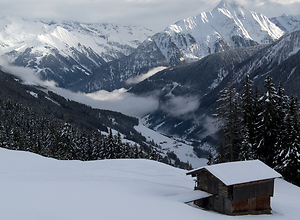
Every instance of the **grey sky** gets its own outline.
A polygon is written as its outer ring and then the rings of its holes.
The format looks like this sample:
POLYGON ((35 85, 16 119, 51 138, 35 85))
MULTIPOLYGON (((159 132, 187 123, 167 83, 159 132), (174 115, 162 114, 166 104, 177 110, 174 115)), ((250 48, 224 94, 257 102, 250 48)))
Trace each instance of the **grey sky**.
MULTIPOLYGON (((212 10, 221 0, 49 0, 45 1, 37 0, 0 0, 0 12, 2 16, 10 15, 28 18, 37 18, 59 20, 71 20, 83 22, 100 22, 126 24, 135 24, 147 27, 156 31, 160 31, 176 21, 208 11, 212 10)), ((248 8, 253 9, 270 17, 284 14, 300 14, 300 0, 238 0, 238 2, 243 2, 248 8)))

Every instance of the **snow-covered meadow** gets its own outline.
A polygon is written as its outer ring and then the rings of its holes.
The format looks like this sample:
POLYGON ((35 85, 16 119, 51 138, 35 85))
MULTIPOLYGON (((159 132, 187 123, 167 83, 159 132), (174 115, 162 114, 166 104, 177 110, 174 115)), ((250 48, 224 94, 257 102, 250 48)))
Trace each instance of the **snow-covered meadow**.
POLYGON ((35 155, 31 153, 0 149, 0 218, 6 220, 65 220, 122 219, 138 220, 157 219, 170 219, 174 220, 191 219, 228 219, 232 218, 249 220, 272 219, 297 219, 300 200, 300 188, 290 184, 281 179, 276 180, 275 187, 275 195, 272 201, 273 214, 260 216, 242 216, 232 217, 192 207, 184 203, 186 195, 191 193, 194 185, 193 180, 190 176, 186 176, 186 171, 153 161, 143 160, 106 160, 86 162, 76 161, 60 161, 35 155))

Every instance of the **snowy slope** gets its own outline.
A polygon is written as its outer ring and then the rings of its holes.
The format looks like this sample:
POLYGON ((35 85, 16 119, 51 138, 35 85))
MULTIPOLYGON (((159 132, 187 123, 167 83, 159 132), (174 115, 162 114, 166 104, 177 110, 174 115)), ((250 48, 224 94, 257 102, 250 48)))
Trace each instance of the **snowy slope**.
POLYGON ((287 15, 283 14, 282 16, 270 18, 272 19, 269 19, 281 29, 287 33, 290 32, 298 30, 300 30, 300 15, 297 16, 293 15, 287 15))
POLYGON ((180 161, 185 162, 189 162, 192 166, 193 168, 205 166, 207 163, 207 159, 203 158, 198 158, 193 149, 193 147, 191 143, 186 143, 179 139, 171 138, 168 137, 161 134, 150 129, 145 126, 140 122, 138 126, 135 126, 135 129, 148 139, 147 140, 148 142, 152 141, 162 147, 160 148, 162 149, 157 149, 160 153, 160 151, 164 153, 163 155, 166 155, 167 153, 174 152, 180 161))
POLYGON ((193 180, 190 176, 186 176, 186 171, 171 167, 157 162, 144 160, 109 160, 88 162, 72 161, 59 161, 42 157, 29 153, 0 149, 0 190, 1 196, 0 205, 1 219, 12 220, 38 220, 42 219, 47 220, 53 219, 58 220, 70 219, 75 220, 90 219, 102 219, 106 220, 125 219, 137 220, 144 219, 171 219, 175 220, 190 219, 208 219, 217 220, 230 219, 259 220, 264 219, 293 220, 298 218, 298 208, 300 200, 300 189, 280 179, 275 181, 275 194, 272 200, 273 215, 231 217, 213 212, 195 208, 185 204, 186 197, 192 193, 194 185, 193 180))
POLYGON ((50 47, 56 48, 58 50, 67 55, 71 55, 67 49, 73 47, 79 50, 82 49, 79 44, 80 44, 88 48, 92 48, 95 52, 103 57, 106 62, 119 57, 118 53, 120 54, 127 55, 143 41, 149 36, 153 34, 152 30, 137 26, 122 26, 111 24, 92 24, 73 22, 59 22, 51 21, 29 20, 23 19, 16 17, 2 17, 0 20, 0 54, 8 53, 14 50, 20 53, 25 51, 28 47, 36 47, 35 51, 43 53, 49 52, 50 47))
POLYGON ((177 22, 177 23, 170 26, 161 33, 157 34, 152 38, 156 43, 167 59, 171 61, 175 59, 190 61, 197 60, 209 54, 221 51, 227 50, 231 48, 249 46, 273 42, 282 36, 284 32, 274 24, 264 15, 248 10, 241 5, 232 1, 222 0, 211 12, 204 12, 197 16, 188 18, 177 22))
POLYGON ((85 77, 91 75, 100 66, 106 62, 126 56, 133 52, 136 47, 149 36, 153 34, 151 30, 136 26, 122 26, 110 24, 90 24, 74 22, 59 22, 51 21, 29 20, 23 19, 16 17, 2 17, 0 20, 0 56, 10 62, 18 66, 33 68, 42 75, 44 79, 53 80, 63 87, 67 85, 81 80, 85 77))
POLYGON ((235 81, 242 81, 245 74, 252 74, 254 79, 258 83, 264 81, 261 79, 265 77, 265 75, 261 73, 267 73, 275 80, 282 83, 287 92, 295 95, 299 94, 298 84, 294 85, 299 79, 299 75, 296 70, 298 70, 299 61, 300 41, 300 31, 296 31, 285 35, 274 43, 263 49, 256 54, 251 59, 246 62, 236 71, 235 76, 235 81), (291 89, 295 89, 292 93, 291 89))

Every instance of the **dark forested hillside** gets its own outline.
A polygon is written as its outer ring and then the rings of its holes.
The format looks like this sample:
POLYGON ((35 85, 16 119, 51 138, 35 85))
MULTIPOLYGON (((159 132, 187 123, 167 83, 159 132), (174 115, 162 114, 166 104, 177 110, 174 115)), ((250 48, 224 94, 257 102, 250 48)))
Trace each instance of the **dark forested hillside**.
POLYGON ((162 161, 162 157, 153 150, 153 148, 135 144, 123 143, 122 138, 120 133, 113 135, 111 128, 108 135, 104 135, 99 131, 93 131, 87 130, 63 121, 63 120, 53 118, 37 112, 34 109, 12 101, 0 98, 0 147, 16 150, 30 151, 45 156, 65 160, 89 160, 106 159, 129 158, 148 158, 162 161))
POLYGON ((0 70, 0 147, 17 150, 30 151, 44 156, 67 160, 89 160, 104 159, 133 158, 146 158, 161 161, 179 167, 185 168, 189 165, 179 160, 175 154, 167 154, 160 152, 160 147, 153 142, 147 142, 145 137, 133 128, 139 123, 138 119, 116 112, 105 110, 94 109, 88 106, 69 100, 41 87, 26 85, 22 84, 21 80, 0 70))
POLYGON ((31 151, 46 156, 61 159, 69 159, 88 160, 108 158, 136 158, 145 157, 155 159, 161 158, 154 150, 153 146, 145 143, 145 138, 133 128, 139 121, 135 118, 129 117, 116 112, 94 109, 89 107, 66 99, 52 92, 42 92, 43 88, 37 88, 33 86, 25 85, 21 84, 21 80, 13 76, 0 71, 0 147, 11 149, 31 151), (131 140, 137 144, 122 143, 123 138, 131 140), (121 133, 113 135, 111 128, 121 133))
MULTIPOLYGON (((67 100, 65 98, 43 88, 32 86, 22 84, 20 79, 1 71, 0 72, 0 81, 1 85, 0 90, 0 95, 1 99, 15 102, 21 104, 22 106, 29 107, 36 113, 43 114, 75 125, 90 130, 99 130, 108 132, 107 126, 119 131, 124 134, 131 132, 137 135, 133 127, 138 124, 138 119, 124 115, 120 113, 104 110, 94 109, 90 107, 73 101, 67 100)), ((130 136, 126 137, 130 139, 130 136)))

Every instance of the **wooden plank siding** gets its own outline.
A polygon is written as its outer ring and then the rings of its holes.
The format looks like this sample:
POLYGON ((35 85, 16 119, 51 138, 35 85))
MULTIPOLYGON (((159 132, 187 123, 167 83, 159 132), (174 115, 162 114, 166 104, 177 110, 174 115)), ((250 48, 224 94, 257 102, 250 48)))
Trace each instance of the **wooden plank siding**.
POLYGON ((274 190, 274 179, 269 179, 271 180, 267 180, 252 182, 243 184, 235 185, 233 187, 233 202, 246 199, 262 197, 267 196, 273 196, 274 190))
POLYGON ((269 214, 271 213, 270 196, 263 196, 265 197, 254 198, 241 200, 237 201, 232 204, 232 213, 233 215, 248 214, 269 214))

